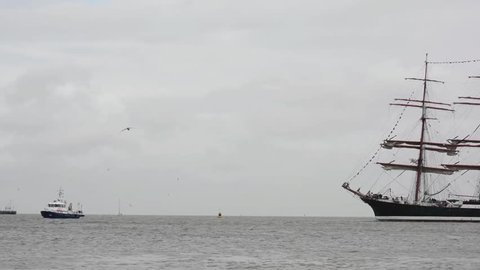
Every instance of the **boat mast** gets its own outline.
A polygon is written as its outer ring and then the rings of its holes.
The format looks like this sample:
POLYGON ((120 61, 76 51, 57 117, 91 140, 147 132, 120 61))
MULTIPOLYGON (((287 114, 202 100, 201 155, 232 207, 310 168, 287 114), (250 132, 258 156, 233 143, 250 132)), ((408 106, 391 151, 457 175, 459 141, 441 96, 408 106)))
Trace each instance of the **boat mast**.
POLYGON ((420 186, 422 177, 422 173, 424 158, 424 140, 426 125, 426 104, 427 82, 428 59, 428 54, 426 54, 424 76, 423 85, 422 112, 421 121, 422 123, 421 128, 421 132, 419 144, 419 156, 417 166, 416 182, 415 189, 415 202, 419 202, 420 186))
POLYGON ((62 187, 60 187, 58 192, 58 196, 59 200, 63 200, 64 191, 63 191, 62 187))

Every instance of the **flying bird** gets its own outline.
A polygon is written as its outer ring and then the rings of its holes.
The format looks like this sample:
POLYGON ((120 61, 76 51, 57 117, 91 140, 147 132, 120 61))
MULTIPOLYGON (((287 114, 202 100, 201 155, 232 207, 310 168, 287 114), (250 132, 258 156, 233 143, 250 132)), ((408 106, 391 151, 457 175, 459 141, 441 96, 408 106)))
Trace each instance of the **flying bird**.
POLYGON ((133 128, 131 127, 127 127, 123 129, 119 132, 129 131, 133 128))

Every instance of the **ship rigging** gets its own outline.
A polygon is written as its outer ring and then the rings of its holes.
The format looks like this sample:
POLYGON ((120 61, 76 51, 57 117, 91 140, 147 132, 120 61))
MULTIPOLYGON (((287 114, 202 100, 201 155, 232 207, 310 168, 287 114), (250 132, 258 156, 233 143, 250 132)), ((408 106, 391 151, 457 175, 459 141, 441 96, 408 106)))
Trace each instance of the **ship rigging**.
MULTIPOLYGON (((433 111, 448 113, 454 113, 454 106, 480 106, 480 97, 474 96, 460 96, 458 101, 451 104, 430 99, 429 90, 431 84, 445 84, 445 82, 428 78, 430 64, 453 64, 479 62, 480 60, 437 62, 429 62, 427 53, 425 60, 422 78, 405 78, 409 80, 422 82, 422 89, 420 98, 397 98, 389 105, 403 107, 403 110, 393 129, 369 161, 351 178, 343 183, 342 187, 369 205, 373 210, 377 220, 417 220, 428 221, 437 220, 460 221, 480 221, 480 182, 478 182, 475 196, 449 193, 453 198, 440 199, 435 197, 450 189, 452 185, 459 177, 454 178, 447 183, 435 190, 431 189, 435 180, 430 180, 426 175, 454 176, 459 173, 462 177, 467 171, 480 171, 480 165, 477 161, 471 164, 458 161, 453 163, 444 162, 434 165, 429 164, 427 157, 432 153, 454 157, 466 149, 480 148, 480 140, 472 137, 480 127, 480 123, 470 134, 463 137, 457 137, 441 142, 432 140, 429 135, 430 121, 439 119, 430 116, 433 111), (374 161, 381 149, 391 150, 395 149, 412 150, 417 151, 415 159, 410 159, 410 163, 393 161, 377 161, 376 164, 381 166, 384 171, 401 171, 399 176, 406 172, 411 171, 415 174, 411 196, 392 196, 392 188, 386 189, 390 192, 389 197, 384 193, 370 191, 363 193, 360 188, 356 189, 350 186, 351 181, 362 173, 364 169, 374 161), (420 109, 420 130, 417 139, 403 140, 397 139, 393 132, 397 127, 406 109, 420 109)), ((480 76, 469 76, 469 78, 480 78, 480 76)))

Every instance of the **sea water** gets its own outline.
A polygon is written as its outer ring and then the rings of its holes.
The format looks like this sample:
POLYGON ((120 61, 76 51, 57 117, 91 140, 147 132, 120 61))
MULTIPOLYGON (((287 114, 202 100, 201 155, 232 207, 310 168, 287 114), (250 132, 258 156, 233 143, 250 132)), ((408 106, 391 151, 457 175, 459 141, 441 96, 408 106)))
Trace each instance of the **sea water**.
POLYGON ((337 269, 341 268, 352 269, 480 269, 480 223, 379 222, 371 218, 278 217, 228 217, 219 218, 212 216, 87 216, 78 220, 60 220, 44 219, 38 215, 0 216, 0 269, 337 269))

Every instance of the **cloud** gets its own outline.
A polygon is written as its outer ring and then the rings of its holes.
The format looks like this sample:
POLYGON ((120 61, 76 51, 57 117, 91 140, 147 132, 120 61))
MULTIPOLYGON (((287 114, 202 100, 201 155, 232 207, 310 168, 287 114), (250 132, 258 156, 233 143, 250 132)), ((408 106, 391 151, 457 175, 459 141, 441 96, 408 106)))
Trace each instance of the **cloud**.
MULTIPOLYGON (((339 186, 378 146, 399 112, 387 105, 393 98, 406 97, 419 85, 406 83, 402 78, 422 75, 424 53, 430 51, 431 57, 444 59, 476 57, 479 41, 471 28, 478 25, 474 5, 443 2, 437 4, 409 2, 389 3, 346 1, 246 1, 236 2, 200 1, 73 1, 53 0, 0 3, 0 30, 2 34, 0 76, 0 167, 4 181, 2 196, 22 185, 22 193, 14 198, 19 209, 35 213, 62 185, 71 199, 82 200, 89 213, 116 213, 118 198, 133 203, 132 213, 157 214, 211 214, 221 209, 228 214, 291 215, 370 215, 369 209, 351 199, 339 186), (129 132, 118 132, 126 126, 135 127, 129 132), (90 208, 89 202, 102 202, 90 208), (336 203, 350 207, 336 207, 336 203)), ((475 66, 463 66, 452 70, 445 67, 432 67, 432 75, 454 78, 451 88, 473 89, 475 85, 465 85, 462 73, 474 74, 475 66)), ((438 87, 434 92, 443 101, 455 95, 438 87)), ((373 179, 376 174, 368 172, 365 178, 373 179)))

